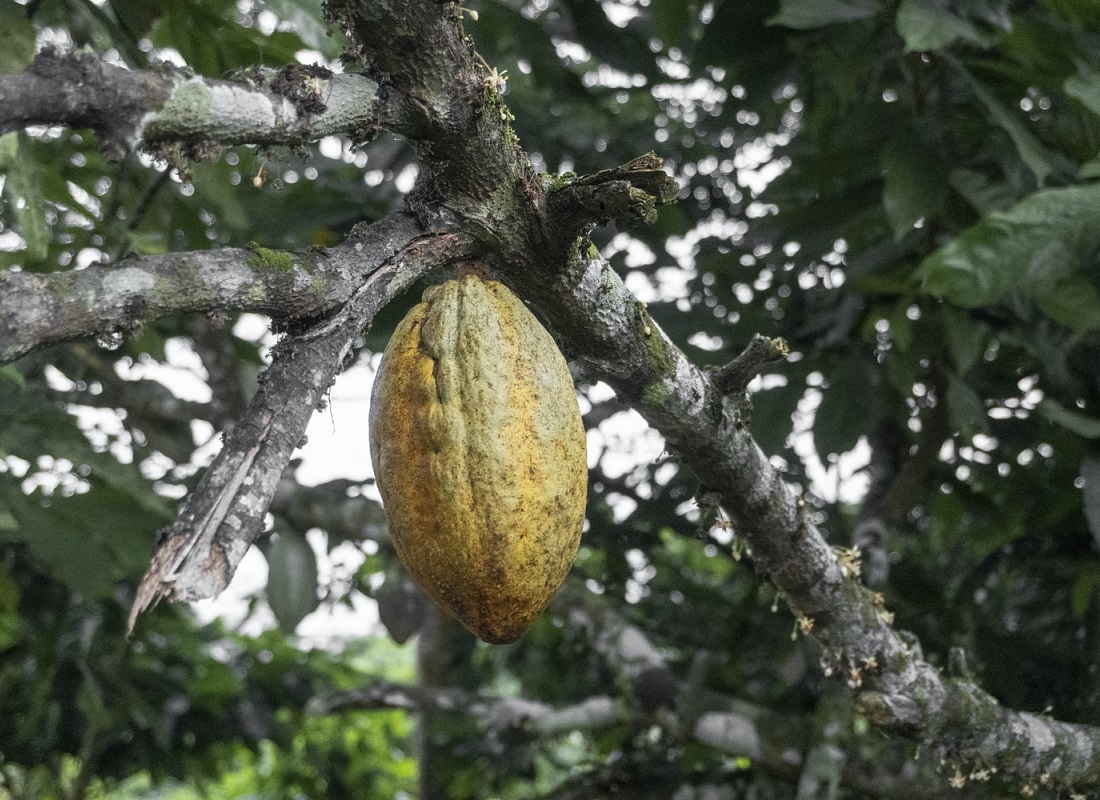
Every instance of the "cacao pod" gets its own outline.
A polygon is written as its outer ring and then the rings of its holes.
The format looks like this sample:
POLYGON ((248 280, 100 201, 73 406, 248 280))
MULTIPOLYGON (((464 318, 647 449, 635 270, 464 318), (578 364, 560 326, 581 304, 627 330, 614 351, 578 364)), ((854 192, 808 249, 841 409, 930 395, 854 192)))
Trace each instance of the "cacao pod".
POLYGON ((430 597, 485 642, 514 642, 527 630, 563 582, 576 553, 585 514, 587 480, 585 434, 568 366, 552 339, 523 303, 503 284, 470 275, 429 288, 396 329, 384 353, 373 388, 370 421, 371 457, 395 549, 408 570, 430 597))

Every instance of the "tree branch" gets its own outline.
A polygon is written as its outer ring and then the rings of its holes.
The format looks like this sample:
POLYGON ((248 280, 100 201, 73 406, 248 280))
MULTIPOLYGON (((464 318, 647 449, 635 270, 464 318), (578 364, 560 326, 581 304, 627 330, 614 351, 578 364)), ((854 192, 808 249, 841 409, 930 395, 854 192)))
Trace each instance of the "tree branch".
MULTIPOLYGON (((676 452, 705 485, 718 491, 738 533, 749 541, 758 571, 776 585, 797 617, 807 620, 813 637, 821 643, 831 670, 846 677, 856 687, 866 686, 862 710, 877 724, 925 742, 967 764, 990 766, 1036 787, 1045 776, 1069 787, 1100 784, 1100 730, 1090 726, 1064 724, 1036 715, 1006 710, 968 680, 944 678, 891 627, 892 618, 877 596, 858 583, 858 556, 834 551, 750 435, 741 398, 727 395, 710 376, 697 369, 667 338, 606 263, 595 259, 561 292, 549 299, 554 283, 537 283, 528 294, 548 319, 564 350, 606 381, 665 436, 669 449, 676 452)), ((524 274, 525 289, 539 276, 530 272, 524 274)))
POLYGON ((729 394, 744 391, 748 385, 767 365, 785 359, 790 352, 785 341, 781 339, 772 339, 756 334, 745 349, 732 361, 712 372, 712 379, 717 389, 724 394, 729 394))
POLYGON ((314 486, 302 486, 290 475, 285 473, 276 488, 270 507, 271 512, 281 517, 295 529, 304 533, 312 528, 321 528, 329 534, 330 540, 371 541, 389 544, 385 516, 380 503, 361 494, 353 497, 348 497, 347 488, 359 483, 341 479, 314 486))
POLYGON ((378 103, 378 86, 374 81, 356 74, 336 75, 325 69, 293 65, 272 73, 252 72, 245 82, 218 81, 192 75, 168 66, 148 71, 130 71, 87 53, 61 55, 49 49, 39 54, 25 73, 0 76, 0 134, 34 125, 60 125, 93 128, 112 156, 119 157, 141 145, 154 148, 158 143, 185 142, 199 156, 205 148, 246 143, 276 145, 298 144, 353 130, 365 137, 378 128, 383 114, 378 103))
MULTIPOLYGON (((672 680, 682 695, 694 694, 696 703, 683 702, 676 710, 664 706, 658 716, 635 697, 617 698, 601 694, 561 708, 522 698, 489 696, 454 689, 376 681, 360 688, 321 695, 309 702, 308 711, 317 715, 398 708, 411 713, 460 713, 478 719, 493 739, 509 732, 531 742, 575 731, 597 731, 619 726, 638 729, 660 723, 671 736, 684 736, 722 752, 751 759, 756 766, 787 781, 797 781, 811 749, 807 732, 814 726, 811 720, 778 712, 672 680), (701 715, 696 713, 697 705, 707 705, 701 715)), ((990 797, 1000 796, 983 790, 961 792, 950 787, 934 758, 915 763, 906 747, 888 739, 850 733, 857 741, 841 773, 844 786, 879 797, 903 800, 990 797)), ((617 674, 630 673, 641 675, 638 669, 667 668, 657 648, 635 627, 622 620, 602 597, 595 596, 571 581, 552 604, 552 611, 591 631, 591 643, 617 674)))
POLYGON ((424 236, 415 222, 405 215, 393 215, 365 230, 361 257, 370 275, 336 315, 280 343, 252 401, 237 426, 227 433, 223 448, 185 504, 178 520, 163 532, 149 568, 138 589, 130 620, 131 629, 140 613, 163 598, 193 600, 216 595, 224 589, 244 554, 263 528, 264 519, 279 480, 302 437, 310 417, 376 312, 428 270, 468 256, 460 234, 424 236))
POLYGON ((45 346, 72 339, 130 331, 153 319, 190 312, 247 311, 265 314, 282 321, 309 319, 331 312, 350 297, 366 273, 371 260, 363 258, 363 242, 350 241, 324 252, 282 253, 257 247, 188 252, 127 259, 117 264, 97 264, 83 270, 43 273, 0 271, 0 363, 10 362, 45 346))

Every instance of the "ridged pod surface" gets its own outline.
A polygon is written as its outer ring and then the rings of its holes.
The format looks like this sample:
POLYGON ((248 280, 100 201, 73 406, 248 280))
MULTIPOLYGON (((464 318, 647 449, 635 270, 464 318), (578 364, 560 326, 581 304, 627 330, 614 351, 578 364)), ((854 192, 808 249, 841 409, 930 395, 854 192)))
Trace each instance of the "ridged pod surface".
POLYGON ((384 353, 373 388, 370 422, 371 455, 395 550, 417 582, 440 605, 485 642, 514 642, 528 629, 563 582, 578 548, 585 512, 587 480, 585 434, 568 366, 552 339, 523 303, 503 284, 470 275, 430 288, 397 327, 384 353))

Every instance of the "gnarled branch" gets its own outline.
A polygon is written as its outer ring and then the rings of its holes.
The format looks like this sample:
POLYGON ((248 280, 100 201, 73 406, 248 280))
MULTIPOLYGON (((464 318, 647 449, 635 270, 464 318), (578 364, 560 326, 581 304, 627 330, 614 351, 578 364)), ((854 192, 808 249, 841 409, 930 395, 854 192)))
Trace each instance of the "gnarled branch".
POLYGON ((376 312, 428 270, 467 257, 460 234, 425 236, 413 220, 405 215, 394 215, 368 228, 363 235, 363 261, 370 265, 369 276, 337 313, 300 334, 287 338, 276 348, 271 366, 264 373, 258 390, 237 426, 228 433, 224 446, 187 501, 177 521, 164 531, 137 594, 130 618, 131 629, 139 613, 165 597, 187 601, 213 596, 223 591, 245 552, 262 530, 265 517, 280 478, 302 438, 308 421, 376 312))
POLYGON ((0 311, 0 364, 12 361, 38 349, 63 341, 132 330, 153 319, 186 313, 228 310, 262 313, 284 321, 313 318, 330 312, 350 297, 363 276, 362 242, 349 242, 324 252, 282 253, 259 248, 231 248, 128 258, 116 264, 95 264, 83 270, 43 273, 0 271, 0 295, 5 299, 0 311))
POLYGON ((364 135, 377 129, 382 119, 376 82, 359 75, 337 75, 322 69, 294 65, 274 73, 253 72, 241 82, 207 79, 168 67, 146 71, 130 71, 89 53, 61 55, 49 49, 40 53, 25 73, 0 76, 0 134, 34 125, 60 125, 92 128, 113 156, 119 157, 141 145, 151 146, 159 142, 186 142, 194 149, 241 144, 299 144, 334 134, 357 130, 364 135))

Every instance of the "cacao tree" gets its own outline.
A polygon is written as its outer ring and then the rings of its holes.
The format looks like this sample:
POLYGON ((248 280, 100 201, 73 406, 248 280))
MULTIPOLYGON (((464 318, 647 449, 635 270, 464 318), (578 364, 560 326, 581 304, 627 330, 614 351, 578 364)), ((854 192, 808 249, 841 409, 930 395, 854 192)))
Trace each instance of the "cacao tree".
POLYGON ((1100 12, 1087 3, 905 0, 607 0, 331 0, 21 1, 0 8, 0 788, 9 797, 303 797, 1091 797, 1100 785, 1100 599, 1100 264, 1100 12), (350 412, 327 410, 334 381, 374 369, 391 333, 425 287, 471 271, 504 284, 537 316, 569 363, 588 433, 588 505, 580 549, 564 587, 518 643, 481 644, 422 596, 395 556, 364 451, 360 472, 313 486, 299 477, 306 427, 320 409, 336 432, 367 425, 366 397, 350 412), (185 603, 221 594, 252 547, 269 562, 266 600, 284 629, 249 634, 198 620, 185 603), (382 621, 328 652, 292 635, 306 614, 355 604, 372 597, 382 621), (359 552, 354 574, 321 577, 312 542, 359 552), (253 333, 262 314, 278 341, 253 333))

